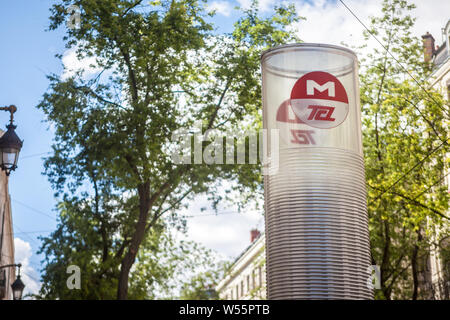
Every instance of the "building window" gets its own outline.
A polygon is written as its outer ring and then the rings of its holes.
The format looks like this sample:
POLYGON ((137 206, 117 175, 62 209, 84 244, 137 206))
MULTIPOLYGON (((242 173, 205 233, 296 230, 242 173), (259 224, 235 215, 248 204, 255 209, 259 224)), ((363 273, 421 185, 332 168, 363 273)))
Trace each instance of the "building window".
POLYGON ((259 284, 262 288, 263 283, 262 276, 262 270, 261 265, 260 267, 258 267, 259 284))
POLYGON ((239 299, 239 287, 240 286, 236 285, 236 299, 239 299))
POLYGON ((253 268, 252 273, 252 289, 255 289, 256 287, 255 271, 253 268))
POLYGON ((250 290, 250 275, 247 275, 246 278, 247 282, 246 280, 247 284, 247 292, 251 291, 250 290))
POLYGON ((241 284, 241 297, 244 296, 244 283, 242 279, 241 284))

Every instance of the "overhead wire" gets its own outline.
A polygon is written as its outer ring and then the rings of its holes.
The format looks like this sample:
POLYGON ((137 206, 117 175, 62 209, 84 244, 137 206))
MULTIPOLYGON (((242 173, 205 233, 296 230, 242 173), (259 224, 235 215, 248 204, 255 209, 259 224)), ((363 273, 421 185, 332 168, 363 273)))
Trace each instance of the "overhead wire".
POLYGON ((426 94, 442 111, 448 115, 448 110, 445 110, 432 96, 424 87, 410 72, 386 47, 370 30, 349 7, 345 4, 343 0, 339 0, 344 6, 357 20, 366 30, 386 51, 398 64, 414 81, 426 94))
MULTIPOLYGON (((370 30, 354 12, 345 4, 343 0, 339 0, 342 4, 356 19, 366 30, 386 51, 398 64, 414 81, 418 85, 420 89, 424 91, 429 98, 445 113, 448 114, 448 111, 443 108, 432 96, 424 87, 403 65, 370 30)), ((380 193, 377 197, 373 199, 370 203, 371 204, 383 196, 387 192, 391 189, 407 176, 408 174, 414 170, 420 165, 434 153, 444 145, 448 143, 449 139, 443 140, 438 136, 438 137, 442 142, 440 145, 429 152, 427 154, 423 159, 419 161, 411 168, 392 184, 387 188, 380 193)))
POLYGON ((371 204, 377 200, 396 185, 407 176, 427 159, 435 152, 442 147, 445 143, 446 142, 443 142, 437 147, 428 152, 426 156, 419 161, 412 167, 406 172, 401 175, 398 179, 387 188, 383 190, 380 194, 371 201, 371 204))
POLYGON ((11 200, 16 203, 25 207, 36 213, 40 214, 49 218, 55 221, 57 221, 58 220, 54 217, 40 210, 36 209, 33 207, 26 204, 11 197, 11 200))
POLYGON ((52 153, 50 152, 51 151, 37 154, 33 154, 20 157, 21 160, 35 157, 44 155, 52 153))

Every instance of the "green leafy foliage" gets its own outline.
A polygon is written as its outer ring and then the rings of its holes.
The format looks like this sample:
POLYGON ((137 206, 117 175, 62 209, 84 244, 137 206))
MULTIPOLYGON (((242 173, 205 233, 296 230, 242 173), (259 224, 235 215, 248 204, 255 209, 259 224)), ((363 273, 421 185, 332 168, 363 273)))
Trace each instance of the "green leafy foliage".
POLYGON ((192 128, 195 121, 202 121, 205 130, 214 129, 222 133, 232 129, 239 133, 246 128, 260 128, 261 97, 259 55, 266 48, 298 40, 287 28, 298 19, 293 6, 281 6, 270 16, 263 18, 258 14, 256 2, 236 23, 234 33, 227 35, 212 35, 213 26, 207 22, 204 2, 195 0, 171 0, 148 2, 136 0, 61 0, 51 8, 51 31, 63 25, 70 15, 68 8, 73 5, 79 6, 81 20, 79 26, 67 29, 65 38, 67 47, 75 50, 80 59, 94 57, 98 68, 103 70, 91 78, 84 69, 67 78, 49 75, 50 87, 39 105, 55 132, 53 155, 45 161, 45 171, 57 195, 64 197, 59 207, 61 218, 58 228, 52 236, 43 239, 42 252, 46 254, 42 294, 43 298, 113 298, 115 288, 118 299, 154 297, 153 291, 175 272, 164 259, 159 259, 160 254, 170 261, 180 259, 174 248, 175 244, 167 233, 171 226, 182 228, 185 221, 176 214, 195 194, 208 193, 215 206, 223 200, 217 189, 220 181, 233 181, 241 194, 253 197, 261 192, 262 184, 258 165, 240 165, 174 164, 170 155, 172 135, 182 128, 192 128), (70 263, 79 264, 85 274, 82 292, 76 293, 65 289, 65 267, 70 263))
MULTIPOLYGON (((432 66, 423 60, 421 42, 410 33, 415 20, 408 12, 415 7, 402 0, 384 0, 381 16, 372 18, 370 30, 383 44, 387 50, 379 48, 369 52, 361 62, 361 99, 363 115, 363 137, 368 195, 369 224, 373 263, 381 267, 381 290, 376 292, 377 298, 384 299, 399 298, 406 299, 426 297, 426 289, 420 290, 419 276, 425 274, 425 266, 434 242, 440 237, 448 236, 449 228, 449 195, 443 181, 446 164, 445 156, 449 149, 448 143, 449 111, 447 103, 438 92, 426 85, 432 66)), ((366 33, 366 40, 370 39, 370 35, 366 33)))
POLYGON ((219 295, 215 288, 222 279, 223 279, 225 272, 230 265, 227 263, 222 262, 218 263, 214 263, 208 266, 207 270, 196 274, 183 284, 181 288, 180 299, 183 300, 215 300, 219 299, 219 295))

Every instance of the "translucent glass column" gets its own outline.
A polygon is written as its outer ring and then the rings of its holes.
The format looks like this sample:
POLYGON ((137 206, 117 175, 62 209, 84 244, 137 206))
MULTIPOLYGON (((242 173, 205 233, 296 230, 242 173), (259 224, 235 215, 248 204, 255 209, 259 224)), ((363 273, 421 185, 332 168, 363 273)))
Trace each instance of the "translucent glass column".
POLYGON ((264 52, 261 58, 263 89, 263 115, 264 129, 279 129, 279 150, 270 150, 271 142, 267 143, 269 160, 278 151, 278 172, 265 176, 265 201, 267 272, 268 299, 372 299, 374 294, 367 286, 370 255, 364 167, 361 136, 361 123, 357 58, 351 50, 331 45, 303 43, 278 47, 264 52))

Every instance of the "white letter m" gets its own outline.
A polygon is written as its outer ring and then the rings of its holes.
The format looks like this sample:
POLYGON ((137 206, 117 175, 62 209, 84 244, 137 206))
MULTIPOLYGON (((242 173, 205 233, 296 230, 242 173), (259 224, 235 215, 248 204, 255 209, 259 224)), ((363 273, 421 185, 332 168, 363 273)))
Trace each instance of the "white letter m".
POLYGON ((307 80, 306 84, 307 88, 307 95, 314 95, 314 89, 316 89, 320 92, 322 92, 326 90, 328 90, 328 96, 331 97, 335 97, 335 83, 331 81, 329 81, 322 85, 320 85, 313 80, 307 80))

